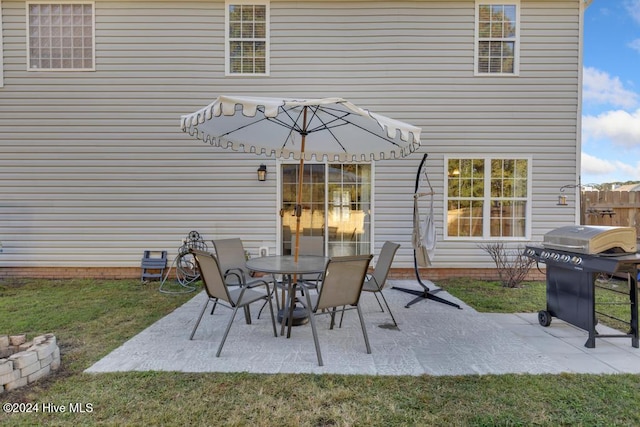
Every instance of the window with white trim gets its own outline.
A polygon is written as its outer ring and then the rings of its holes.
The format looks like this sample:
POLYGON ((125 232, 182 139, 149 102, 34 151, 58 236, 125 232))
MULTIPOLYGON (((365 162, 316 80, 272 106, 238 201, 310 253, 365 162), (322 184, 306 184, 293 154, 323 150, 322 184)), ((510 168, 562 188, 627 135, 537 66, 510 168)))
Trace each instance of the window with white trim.
POLYGON ((476 39, 475 50, 475 72, 479 75, 516 75, 519 71, 519 1, 489 0, 476 0, 476 26, 475 35, 476 39))
POLYGON ((530 158, 499 158, 477 157, 475 158, 446 158, 447 171, 446 192, 447 219, 446 236, 450 238, 479 239, 526 239, 529 233, 530 199, 530 158))
POLYGON ((66 70, 91 71, 95 70, 94 2, 81 2, 27 2, 28 48, 27 52, 28 60, 27 70, 32 71, 53 71, 66 70))
POLYGON ((252 0, 246 1, 242 0, 226 1, 226 8, 225 19, 226 23, 225 52, 225 70, 227 75, 268 75, 269 71, 269 2, 252 0))

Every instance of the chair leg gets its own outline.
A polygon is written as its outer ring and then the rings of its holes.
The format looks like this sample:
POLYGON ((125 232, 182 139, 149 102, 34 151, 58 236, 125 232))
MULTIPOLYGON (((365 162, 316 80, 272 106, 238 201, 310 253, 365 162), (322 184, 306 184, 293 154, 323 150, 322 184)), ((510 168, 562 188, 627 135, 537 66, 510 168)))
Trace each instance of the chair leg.
POLYGON ((345 306, 343 306, 341 312, 341 316, 339 326, 340 329, 342 326, 343 319, 345 310, 345 306))
POLYGON ((382 292, 380 292, 380 294, 386 307, 387 307, 387 310, 391 317, 395 326, 397 327, 398 326, 396 321, 389 306, 387 301, 382 292))
POLYGON ((216 357, 219 357, 228 334, 232 325, 234 319, 239 308, 239 306, 235 306, 231 317, 229 321, 225 331, 222 339, 219 345, 216 355, 216 357))
POLYGON ((252 324, 250 310, 250 308, 247 304, 245 307, 244 305, 245 320, 248 325, 252 324))
POLYGON ((384 312, 384 308, 383 308, 377 295, 378 292, 373 292, 375 298, 382 312, 384 312))
POLYGON ((274 285, 273 290, 268 290, 269 294, 269 299, 265 301, 258 313, 257 319, 260 319, 261 314, 267 304, 267 302, 271 300, 271 295, 275 296, 277 306, 277 310, 279 310, 279 303, 276 290, 277 288, 277 282, 274 281, 274 285))
POLYGON ((366 329, 363 315, 359 305, 359 303, 356 307, 358 313, 365 342, 367 350, 367 354, 371 354, 371 350, 369 341, 366 329))
POLYGON ((210 298, 207 298, 207 300, 204 305, 199 316, 197 321, 196 324, 195 324, 191 334, 189 340, 192 340, 197 328, 198 328, 200 322, 206 309, 208 304, 210 300, 210 298))
POLYGON ((259 311, 258 316, 257 314, 257 319, 259 320, 261 316, 261 314, 266 305, 267 305, 268 301, 269 300, 265 300, 265 303, 264 303, 259 311))
POLYGON ((214 299, 214 304, 213 306, 210 314, 213 315, 214 313, 214 311, 217 305, 218 299, 216 299, 218 298, 214 299))
MULTIPOLYGON (((331 319, 329 328, 331 331, 334 327, 335 323, 335 316, 337 309, 336 307, 333 307, 330 314, 331 319)), ((340 326, 341 328, 341 324, 340 322, 340 326)), ((342 323, 342 318, 341 321, 342 323)))
POLYGON ((277 337, 277 331, 275 322, 275 318, 272 301, 272 296, 273 295, 269 294, 265 297, 267 298, 267 302, 269 305, 270 312, 272 323, 274 333, 274 337, 277 337))
POLYGON ((319 366, 323 366, 323 362, 321 354, 317 332, 315 320, 315 316, 311 308, 311 303, 309 293, 306 293, 307 309, 309 318, 311 325, 313 337, 317 355, 318 362, 319 366))
POLYGON ((287 319, 287 338, 290 338, 291 334, 291 330, 293 325, 293 319, 294 309, 296 305, 296 295, 295 297, 296 291, 297 291, 295 287, 293 287, 291 293, 289 304, 287 319))

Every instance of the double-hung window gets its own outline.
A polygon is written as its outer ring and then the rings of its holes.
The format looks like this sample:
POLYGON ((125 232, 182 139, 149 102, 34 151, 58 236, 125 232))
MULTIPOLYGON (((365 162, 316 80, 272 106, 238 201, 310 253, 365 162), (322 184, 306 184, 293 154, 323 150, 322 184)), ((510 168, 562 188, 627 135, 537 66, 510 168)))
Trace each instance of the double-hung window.
POLYGON ((225 48, 225 69, 226 75, 243 75, 247 76, 258 75, 268 75, 269 71, 269 2, 257 0, 227 0, 226 5, 225 19, 226 23, 225 48))
POLYGON ((79 1, 77 2, 27 2, 28 53, 28 71, 51 71, 66 70, 89 71, 95 70, 94 2, 79 1))
POLYGON ((519 0, 476 0, 475 59, 475 75, 517 75, 519 71, 519 45, 520 9, 519 0))
POLYGON ((446 204, 447 208, 446 229, 446 238, 515 240, 526 239, 530 232, 530 174, 531 160, 527 158, 502 158, 477 157, 473 158, 446 158, 447 172, 447 185, 446 204))

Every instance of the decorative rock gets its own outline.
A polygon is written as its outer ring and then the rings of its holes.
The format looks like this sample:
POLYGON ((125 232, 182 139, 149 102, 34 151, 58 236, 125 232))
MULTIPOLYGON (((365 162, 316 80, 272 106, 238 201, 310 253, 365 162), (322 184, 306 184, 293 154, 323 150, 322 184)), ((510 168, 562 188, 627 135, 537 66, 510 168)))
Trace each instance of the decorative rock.
POLYGON ((32 341, 34 345, 36 345, 41 343, 47 340, 47 337, 44 335, 43 335, 35 337, 32 341))
POLYGON ((44 358, 39 360, 39 362, 41 366, 50 365, 52 362, 54 358, 54 357, 53 353, 48 356, 44 358))
POLYGON ((14 369, 21 369, 34 363, 38 362, 39 358, 37 353, 33 351, 25 351, 16 353, 8 358, 13 361, 14 369))
POLYGON ((5 359, 0 359, 0 375, 3 375, 11 372, 14 370, 13 363, 12 361, 5 359))
POLYGON ((1 384, 5 385, 9 383, 17 380, 21 378, 20 372, 21 371, 16 369, 6 374, 0 375, 0 384, 1 384))
POLYGON ((9 345, 9 339, 8 335, 0 335, 0 349, 3 349, 8 347, 9 345))
POLYGON ((6 391, 10 391, 17 388, 25 386, 28 384, 28 378, 26 377, 22 377, 20 378, 4 385, 6 391))
POLYGON ((46 366, 32 374, 27 377, 29 383, 33 382, 43 377, 49 373, 51 369, 50 366, 46 366))
POLYGON ((18 351, 24 351, 26 350, 33 345, 33 341, 28 341, 30 342, 26 342, 18 346, 18 351))
POLYGON ((9 338, 10 344, 14 346, 18 346, 26 342, 26 335, 22 334, 23 335, 18 335, 10 336, 9 338))
POLYGON ((41 369, 41 365, 39 361, 36 362, 21 369, 20 372, 21 377, 26 377, 36 372, 41 369))
POLYGON ((38 359, 43 359, 50 355, 55 351, 56 345, 55 340, 49 340, 51 341, 46 341, 36 345, 29 350, 37 352, 38 359))
POLYGON ((56 351, 55 349, 53 356, 53 359, 50 366, 52 370, 56 370, 60 367, 61 361, 60 356, 60 352, 59 347, 56 347, 56 351))

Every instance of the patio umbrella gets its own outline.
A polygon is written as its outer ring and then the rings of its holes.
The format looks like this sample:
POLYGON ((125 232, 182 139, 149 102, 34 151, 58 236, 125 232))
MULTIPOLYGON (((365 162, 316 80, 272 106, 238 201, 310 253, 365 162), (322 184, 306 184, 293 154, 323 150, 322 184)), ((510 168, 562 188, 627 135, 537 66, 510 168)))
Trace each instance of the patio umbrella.
POLYGON ((214 146, 261 155, 298 160, 300 164, 296 198, 296 235, 294 257, 297 262, 299 244, 304 160, 311 160, 347 163, 406 157, 420 146, 420 128, 361 108, 342 98, 306 99, 296 99, 238 96, 220 96, 210 104, 190 114, 181 117, 182 130, 197 138, 214 146))

